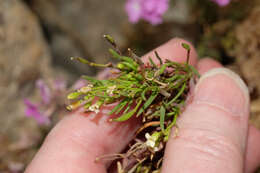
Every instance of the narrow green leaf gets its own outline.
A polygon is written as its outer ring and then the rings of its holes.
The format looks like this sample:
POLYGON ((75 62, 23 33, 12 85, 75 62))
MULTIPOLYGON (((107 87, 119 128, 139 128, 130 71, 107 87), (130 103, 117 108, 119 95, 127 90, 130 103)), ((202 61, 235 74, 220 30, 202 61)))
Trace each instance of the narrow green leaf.
POLYGON ((127 107, 124 111, 123 113, 124 115, 127 111, 128 113, 128 110, 131 108, 133 100, 130 100, 128 103, 127 107))
POLYGON ((156 67, 156 65, 150 56, 149 59, 151 66, 156 67))
POLYGON ((144 79, 142 75, 141 74, 137 74, 134 76, 137 80, 142 81, 144 79))
POLYGON ((109 52, 112 56, 112 57, 117 59, 120 60, 121 60, 121 55, 120 55, 114 50, 110 48, 109 51, 109 52))
POLYGON ((142 100, 139 100, 139 101, 136 106, 133 110, 128 112, 129 113, 124 114, 118 118, 112 120, 115 121, 120 122, 125 121, 129 119, 135 114, 142 102, 142 100))
POLYGON ((88 109, 92 104, 92 102, 89 102, 84 104, 84 109, 88 109))
POLYGON ((142 91, 141 96, 144 101, 146 101, 147 100, 145 96, 145 94, 148 89, 148 87, 147 87, 142 91))
POLYGON ((176 113, 172 122, 173 124, 174 125, 175 125, 177 121, 178 113, 176 113))
POLYGON ((196 70, 198 69, 196 69, 191 65, 189 66, 193 73, 198 77, 200 77, 200 75, 198 71, 196 70))
POLYGON ((115 50, 111 49, 109 49, 109 53, 114 57, 112 58, 115 58, 119 60, 124 61, 131 63, 137 63, 131 58, 126 56, 122 56, 118 54, 115 50))
POLYGON ((105 64, 99 64, 92 62, 89 61, 83 58, 79 57, 71 57, 71 60, 76 60, 80 62, 81 63, 86 64, 90 66, 101 67, 112 67, 112 64, 111 63, 105 64))
POLYGON ((176 114, 176 111, 172 111, 174 112, 170 112, 165 115, 168 117, 172 116, 176 114))
MULTIPOLYGON (((124 107, 125 109, 125 106, 131 104, 132 102, 132 100, 128 101, 130 100, 128 98, 127 101, 123 103, 119 109, 114 113, 118 114, 124 107)), ((126 107, 126 109, 127 109, 127 108, 126 107)))
POLYGON ((110 84, 111 85, 115 85, 110 83, 112 83, 112 82, 108 80, 99 80, 100 84, 101 82, 103 86, 106 86, 110 84))
POLYGON ((71 60, 76 60, 84 64, 88 64, 88 66, 90 62, 83 58, 79 57, 71 57, 71 60))
POLYGON ((92 77, 85 75, 83 75, 82 78, 92 83, 92 84, 97 83, 101 84, 99 83, 101 83, 100 80, 98 80, 92 77))
POLYGON ((169 106, 177 100, 181 95, 184 91, 186 87, 186 83, 184 83, 182 87, 176 95, 171 101, 166 104, 168 106, 169 106))
POLYGON ((112 36, 105 34, 104 37, 109 43, 115 47, 116 45, 115 41, 112 36))
POLYGON ((165 128, 164 128, 165 114, 166 110, 165 110, 164 106, 161 106, 160 111, 160 125, 161 129, 163 132, 164 134, 165 128))
POLYGON ((79 97, 82 93, 80 92, 74 92, 70 93, 67 97, 67 99, 75 99, 79 97))
POLYGON ((135 71, 137 71, 137 66, 132 63, 126 62, 122 62, 120 63, 131 69, 135 71))
POLYGON ((165 70, 168 65, 167 63, 165 64, 163 64, 160 68, 158 74, 158 76, 164 73, 165 70))
POLYGON ((152 115, 149 115, 149 117, 159 117, 160 115, 160 110, 155 111, 152 115))
POLYGON ((190 50, 190 46, 188 44, 184 43, 182 43, 182 47, 187 50, 189 51, 190 50))
POLYGON ((138 64, 134 61, 135 60, 130 57, 125 56, 121 56, 122 60, 127 62, 132 63, 135 65, 136 65, 138 64))
POLYGON ((144 110, 150 106, 153 101, 154 101, 158 94, 158 92, 156 91, 154 92, 153 92, 146 102, 145 102, 143 106, 139 111, 137 114, 137 116, 138 116, 143 113, 144 110))
POLYGON ((174 126, 176 126, 177 119, 179 114, 179 112, 176 112, 176 113, 173 118, 173 121, 169 124, 171 125, 167 125, 169 126, 165 129, 164 135, 165 133, 164 141, 167 142, 172 128, 174 126))
POLYGON ((182 75, 178 75, 176 74, 170 78, 166 79, 167 82, 172 82, 181 77, 182 77, 182 75))
POLYGON ((189 45, 185 43, 182 43, 182 47, 187 50, 187 55, 186 64, 189 64, 190 53, 191 49, 189 45))
POLYGON ((109 115, 113 114, 114 113, 119 109, 122 107, 123 107, 127 104, 128 100, 128 98, 126 98, 123 100, 112 109, 109 113, 109 115))
POLYGON ((156 58, 159 60, 161 66, 163 63, 163 62, 159 55, 157 51, 155 51, 156 58))

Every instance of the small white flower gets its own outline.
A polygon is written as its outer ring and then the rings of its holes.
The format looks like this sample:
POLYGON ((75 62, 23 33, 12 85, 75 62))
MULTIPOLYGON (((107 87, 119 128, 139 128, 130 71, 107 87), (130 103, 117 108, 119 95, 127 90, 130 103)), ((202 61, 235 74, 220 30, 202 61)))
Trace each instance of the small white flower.
POLYGON ((92 111, 96 113, 96 114, 99 113, 100 110, 99 109, 100 106, 96 103, 92 105, 88 108, 91 112, 92 111))
POLYGON ((158 147, 154 147, 153 149, 155 152, 159 151, 159 148, 158 147))
POLYGON ((146 146, 152 148, 154 152, 155 152, 159 151, 159 147, 155 145, 157 144, 156 143, 160 135, 160 134, 156 132, 151 135, 148 133, 145 134, 145 137, 147 140, 145 143, 146 146))
POLYGON ((88 85, 83 87, 79 89, 79 92, 87 93, 87 92, 91 91, 91 90, 93 86, 94 85, 90 84, 88 85))
POLYGON ((152 136, 148 133, 146 133, 145 136, 145 138, 148 140, 144 143, 149 147, 154 148, 156 143, 156 138, 152 136))
POLYGON ((116 89, 116 85, 112 85, 114 86, 109 86, 107 90, 107 92, 109 95, 113 95, 114 90, 116 89))

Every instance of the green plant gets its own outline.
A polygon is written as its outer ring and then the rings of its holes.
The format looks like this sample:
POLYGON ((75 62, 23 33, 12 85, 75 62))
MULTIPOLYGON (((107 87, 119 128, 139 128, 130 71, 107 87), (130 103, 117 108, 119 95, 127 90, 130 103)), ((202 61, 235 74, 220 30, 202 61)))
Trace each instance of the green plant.
POLYGON ((84 107, 86 111, 93 111, 98 114, 100 106, 118 102, 117 106, 114 107, 109 114, 118 114, 117 118, 110 119, 110 121, 115 121, 119 122, 126 121, 134 116, 139 117, 141 116, 143 125, 136 133, 136 139, 133 140, 133 144, 128 148, 126 153, 122 154, 118 154, 111 156, 101 156, 99 159, 110 157, 110 159, 119 159, 117 158, 132 160, 135 164, 129 168, 129 165, 121 165, 121 162, 118 162, 118 172, 146 172, 159 171, 161 166, 165 145, 169 138, 172 127, 177 126, 176 121, 184 106, 187 95, 189 91, 189 84, 191 80, 194 82, 199 75, 193 66, 189 65, 190 47, 183 42, 182 47, 187 50, 187 61, 184 63, 179 63, 168 60, 163 61, 159 54, 155 52, 156 57, 160 62, 159 66, 149 57, 149 63, 144 63, 141 58, 136 55, 129 49, 129 56, 122 55, 117 46, 113 38, 109 35, 105 35, 106 39, 115 49, 109 49, 110 55, 120 61, 116 64, 109 63, 107 64, 98 64, 89 62, 82 58, 72 58, 88 65, 100 67, 108 67, 115 69, 113 77, 104 80, 100 80, 87 76, 83 76, 89 83, 89 84, 69 94, 67 99, 74 100, 72 104, 68 106, 69 110, 77 109, 80 105, 84 107))

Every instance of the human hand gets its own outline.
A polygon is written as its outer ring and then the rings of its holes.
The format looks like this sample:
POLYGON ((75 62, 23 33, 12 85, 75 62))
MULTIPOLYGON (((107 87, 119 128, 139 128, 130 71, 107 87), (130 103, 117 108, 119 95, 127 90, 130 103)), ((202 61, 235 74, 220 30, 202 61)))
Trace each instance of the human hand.
MULTIPOLYGON (((179 131, 177 138, 171 137, 167 143, 165 155, 163 164, 162 173, 179 172, 183 173, 188 172, 211 172, 209 173, 220 172, 236 173, 243 172, 250 173, 257 167, 260 161, 260 132, 250 125, 248 133, 249 101, 248 92, 245 85, 239 77, 229 70, 222 68, 220 64, 210 59, 204 59, 197 62, 197 56, 193 47, 191 51, 190 63, 197 67, 202 76, 195 88, 191 91, 191 95, 187 102, 187 106, 178 121, 179 131)), ((94 161, 96 157, 109 154, 118 153, 124 149, 134 136, 135 131, 140 127, 140 123, 139 119, 133 118, 125 122, 108 122, 107 120, 112 118, 106 115, 113 106, 105 106, 98 115, 93 115, 93 113, 85 114, 78 112, 66 117, 50 132, 43 145, 25 172, 28 173, 73 173, 104 173, 109 166, 110 161, 97 163, 94 161)), ((174 61, 183 62, 186 60, 186 50, 182 48, 181 43, 189 43, 180 39, 173 39, 156 49, 161 57, 174 61)), ((152 52, 143 57, 146 61, 148 56, 154 57, 154 53, 152 52)))

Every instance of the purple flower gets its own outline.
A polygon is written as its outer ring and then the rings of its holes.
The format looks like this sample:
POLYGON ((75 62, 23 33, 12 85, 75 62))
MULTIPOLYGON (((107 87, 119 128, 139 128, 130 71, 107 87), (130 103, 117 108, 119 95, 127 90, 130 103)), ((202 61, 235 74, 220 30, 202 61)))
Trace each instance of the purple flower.
POLYGON ((50 89, 42 79, 38 79, 36 82, 36 87, 39 88, 43 103, 43 104, 47 104, 46 105, 50 103, 51 98, 51 94, 50 89))
POLYGON ((225 6, 229 4, 231 0, 212 0, 220 6, 225 6))
POLYGON ((162 15, 167 11, 169 4, 169 0, 127 0, 125 8, 128 15, 129 21, 133 23, 137 23, 140 19, 143 19, 149 22, 154 25, 156 25, 162 23, 162 15))
POLYGON ((26 106, 26 108, 25 112, 26 116, 34 118, 39 124, 49 124, 50 122, 49 118, 40 112, 38 106, 34 104, 27 99, 24 99, 24 103, 26 106))

